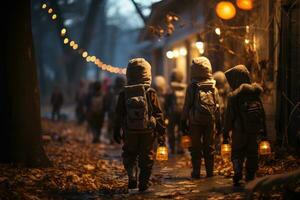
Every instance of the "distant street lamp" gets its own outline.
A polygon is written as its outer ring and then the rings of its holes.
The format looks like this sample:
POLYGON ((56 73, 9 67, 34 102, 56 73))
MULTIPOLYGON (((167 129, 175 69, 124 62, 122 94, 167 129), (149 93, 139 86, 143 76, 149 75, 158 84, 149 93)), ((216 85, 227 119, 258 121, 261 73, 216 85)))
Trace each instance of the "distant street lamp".
POLYGON ((166 54, 167 58, 171 59, 174 58, 174 54, 173 51, 167 51, 166 54))
POLYGON ((232 19, 236 14, 236 10, 234 6, 231 2, 227 1, 222 1, 218 3, 216 7, 216 12, 219 18, 220 17, 222 19, 227 20, 232 19))

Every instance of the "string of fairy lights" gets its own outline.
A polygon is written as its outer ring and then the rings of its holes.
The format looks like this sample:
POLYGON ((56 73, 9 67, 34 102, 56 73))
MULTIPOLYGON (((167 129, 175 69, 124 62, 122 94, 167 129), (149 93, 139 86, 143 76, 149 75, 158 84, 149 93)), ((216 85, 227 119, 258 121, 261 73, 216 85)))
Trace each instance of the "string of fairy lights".
MULTIPOLYGON (((75 51, 80 55, 81 55, 84 60, 89 63, 93 63, 100 69, 111 73, 124 75, 125 73, 126 75, 126 69, 121 67, 111 66, 113 65, 106 64, 94 55, 89 54, 87 50, 80 48, 78 43, 74 40, 73 40, 69 37, 68 36, 68 31, 65 27, 61 27, 60 34, 60 36, 64 39, 62 40, 64 44, 64 45, 68 45, 71 49, 75 51)), ((53 21, 57 20, 58 16, 55 12, 54 9, 45 3, 43 3, 41 7, 44 10, 48 13, 53 21)))

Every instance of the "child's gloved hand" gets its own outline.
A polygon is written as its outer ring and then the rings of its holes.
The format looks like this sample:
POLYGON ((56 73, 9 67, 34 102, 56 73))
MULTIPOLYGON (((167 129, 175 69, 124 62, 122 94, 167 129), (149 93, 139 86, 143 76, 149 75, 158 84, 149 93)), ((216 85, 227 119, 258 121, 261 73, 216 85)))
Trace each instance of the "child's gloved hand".
POLYGON ((161 146, 166 146, 165 143, 165 137, 161 135, 159 135, 157 139, 157 141, 160 147, 161 146))
POLYGON ((120 144, 121 142, 121 136, 120 132, 116 132, 116 130, 113 135, 113 137, 116 143, 120 144))

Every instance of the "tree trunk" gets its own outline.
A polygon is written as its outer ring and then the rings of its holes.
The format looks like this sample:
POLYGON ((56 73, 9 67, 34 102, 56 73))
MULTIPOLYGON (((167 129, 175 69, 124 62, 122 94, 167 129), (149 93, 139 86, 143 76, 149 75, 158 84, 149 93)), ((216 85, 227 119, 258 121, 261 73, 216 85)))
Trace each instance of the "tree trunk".
POLYGON ((41 130, 39 91, 35 58, 33 48, 31 25, 31 0, 23 0, 21 1, 8 1, 6 8, 9 12, 5 12, 5 17, 6 23, 2 29, 5 35, 5 53, 4 64, 1 68, 1 85, 3 93, 1 100, 1 112, 7 121, 2 121, 0 140, 1 151, 0 152, 0 162, 5 163, 20 163, 30 167, 45 167, 51 165, 42 147, 41 130))

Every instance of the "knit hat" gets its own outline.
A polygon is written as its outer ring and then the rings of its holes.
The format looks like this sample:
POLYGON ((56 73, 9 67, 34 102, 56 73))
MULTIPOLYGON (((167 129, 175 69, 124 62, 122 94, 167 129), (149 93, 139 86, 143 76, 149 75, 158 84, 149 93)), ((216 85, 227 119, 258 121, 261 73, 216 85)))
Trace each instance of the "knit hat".
POLYGON ((192 61, 191 70, 190 77, 191 75, 191 80, 201 81, 205 80, 212 79, 212 69, 211 64, 208 58, 201 56, 203 57, 198 57, 193 59, 192 61))
POLYGON ((143 58, 135 58, 130 60, 127 67, 126 76, 128 85, 143 84, 151 85, 151 65, 143 58))

